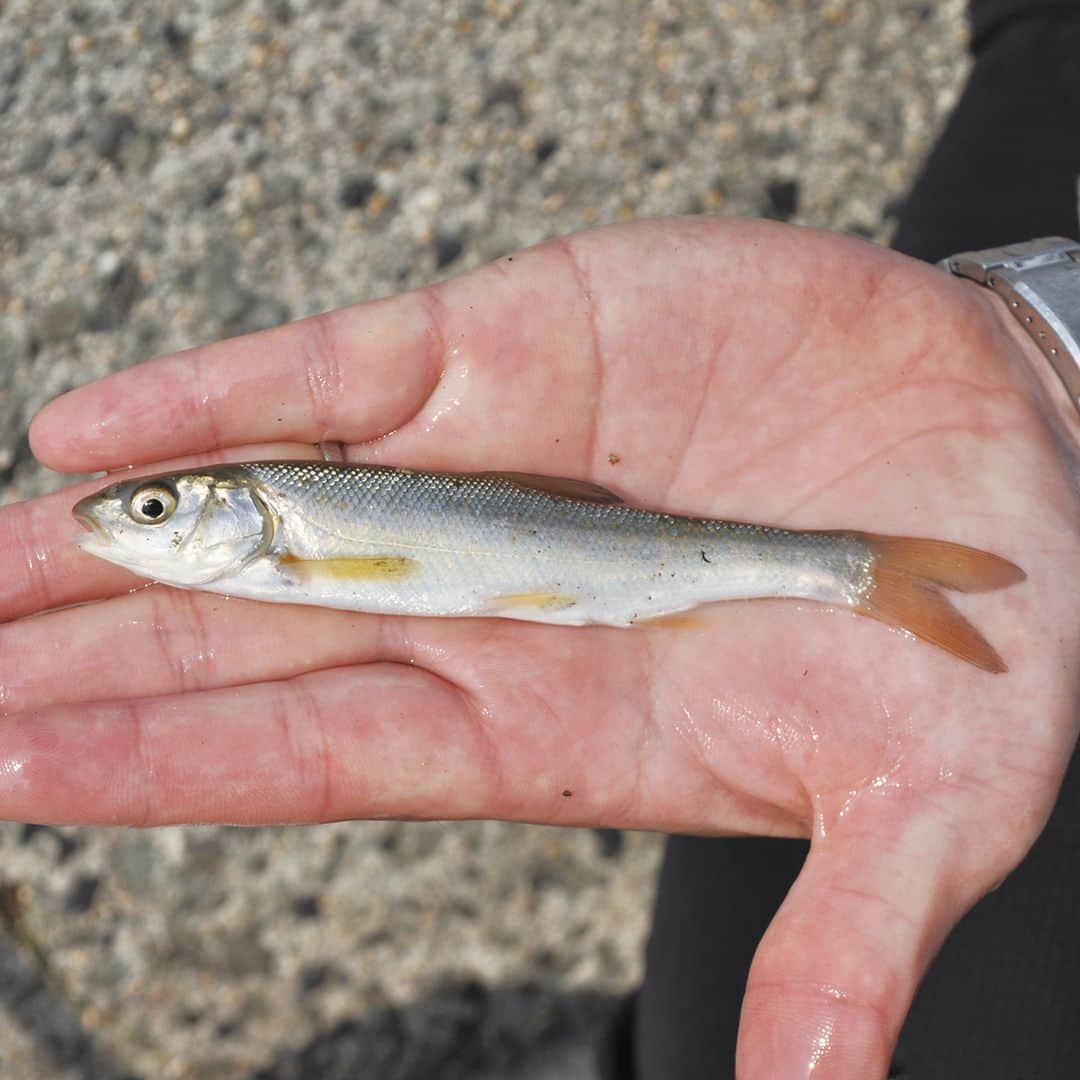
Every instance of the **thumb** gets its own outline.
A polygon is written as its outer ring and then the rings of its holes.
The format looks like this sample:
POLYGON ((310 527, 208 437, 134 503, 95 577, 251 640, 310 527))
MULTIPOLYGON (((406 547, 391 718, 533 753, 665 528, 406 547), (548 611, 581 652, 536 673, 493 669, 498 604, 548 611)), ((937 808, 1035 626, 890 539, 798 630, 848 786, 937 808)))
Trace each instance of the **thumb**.
POLYGON ((804 1077, 863 1080, 886 1077, 893 1049, 919 980, 951 928, 975 898, 970 890, 971 875, 958 869, 963 859, 955 832, 931 821, 912 822, 857 832, 843 819, 826 837, 816 838, 804 867, 761 942, 752 965, 742 1011, 737 1052, 738 1080, 793 1080, 804 1077))

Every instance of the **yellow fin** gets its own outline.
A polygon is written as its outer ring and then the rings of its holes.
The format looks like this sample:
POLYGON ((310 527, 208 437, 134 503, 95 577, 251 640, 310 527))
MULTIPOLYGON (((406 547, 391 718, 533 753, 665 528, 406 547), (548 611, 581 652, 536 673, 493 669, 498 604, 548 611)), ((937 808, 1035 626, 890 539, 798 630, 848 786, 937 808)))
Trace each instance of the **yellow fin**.
POLYGON ((868 595, 854 608, 857 612, 906 631, 945 650, 987 672, 1002 673, 1009 669, 993 647, 953 606, 946 597, 933 586, 900 571, 877 569, 874 574, 874 584, 868 595))
POLYGON ((708 628, 708 621, 702 612, 698 611, 679 612, 659 615, 636 620, 632 625, 634 628, 649 629, 657 628, 687 631, 699 631, 708 628))
POLYGON ((853 533, 868 545, 879 567, 962 592, 983 592, 1007 587, 1025 580, 1026 574, 1022 569, 1004 558, 982 550, 947 541, 919 538, 890 536, 868 533, 853 533))
POLYGON ((892 626, 901 628, 988 672, 1002 673, 1008 670, 1003 659, 975 627, 963 617, 940 591, 939 587, 965 592, 981 592, 1004 588, 1025 580, 1023 569, 997 555, 955 543, 918 538, 894 537, 858 533, 873 554, 872 587, 855 607, 856 611, 892 626))
POLYGON ((623 501, 618 495, 599 485, 583 480, 520 472, 486 471, 474 475, 495 480, 502 480, 520 487, 566 498, 608 504, 617 504, 623 501))
POLYGON ((419 564, 409 557, 384 555, 319 559, 305 559, 289 554, 280 556, 279 565, 306 576, 315 576, 339 580, 373 580, 402 578, 414 572, 419 564))
POLYGON ((518 607, 533 607, 543 610, 554 610, 573 606, 576 602, 575 598, 569 595, 551 592, 527 592, 515 594, 506 594, 494 597, 491 601, 491 605, 495 610, 518 607))

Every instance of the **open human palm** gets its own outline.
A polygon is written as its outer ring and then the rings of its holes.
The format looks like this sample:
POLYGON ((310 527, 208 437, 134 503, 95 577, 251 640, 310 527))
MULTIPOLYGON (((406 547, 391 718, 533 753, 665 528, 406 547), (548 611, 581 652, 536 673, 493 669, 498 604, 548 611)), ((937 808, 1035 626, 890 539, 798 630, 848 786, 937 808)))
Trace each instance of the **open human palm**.
POLYGON ((1027 571, 1023 585, 958 601, 1011 670, 991 676, 919 640, 852 614, 779 599, 712 606, 696 625, 627 630, 376 616, 235 600, 151 585, 77 550, 70 505, 95 484, 0 510, 0 817, 42 821, 151 824, 182 821, 299 822, 378 817, 483 817, 707 833, 811 836, 811 857, 757 953, 743 1010, 739 1076, 881 1076, 918 979, 952 924, 1023 857, 1047 818, 1075 740, 1080 613, 1067 585, 1080 569, 1079 510, 1069 450, 1040 412, 1021 351, 990 299, 932 269, 858 242, 783 226, 686 220, 615 227, 552 242, 427 289, 152 362, 75 391, 44 409, 30 432, 38 458, 59 469, 169 468, 176 462, 312 457, 319 441, 342 441, 348 460, 445 470, 520 470, 586 478, 616 489, 628 502, 682 513, 805 528, 852 529, 954 540, 999 553, 1027 571))

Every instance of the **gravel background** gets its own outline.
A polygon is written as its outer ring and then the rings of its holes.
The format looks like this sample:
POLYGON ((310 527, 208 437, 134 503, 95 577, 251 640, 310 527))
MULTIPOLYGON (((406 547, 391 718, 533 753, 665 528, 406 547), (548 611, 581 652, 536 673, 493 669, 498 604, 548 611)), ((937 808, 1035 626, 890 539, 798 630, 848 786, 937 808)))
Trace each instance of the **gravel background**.
MULTIPOLYGON (((62 390, 150 356, 413 286, 555 234, 618 218, 691 212, 773 216, 887 239, 896 205, 958 91, 966 68, 962 0, 707 0, 682 3, 641 0, 456 0, 196 0, 181 6, 154 0, 0 0, 0 504, 64 484, 32 462, 24 432, 35 409, 62 390)), ((0 1077, 150 1077, 590 1078, 588 1041, 618 995, 636 982, 661 841, 651 836, 472 823, 450 826, 377 823, 298 829, 166 829, 148 833, 0 825, 0 1077)))

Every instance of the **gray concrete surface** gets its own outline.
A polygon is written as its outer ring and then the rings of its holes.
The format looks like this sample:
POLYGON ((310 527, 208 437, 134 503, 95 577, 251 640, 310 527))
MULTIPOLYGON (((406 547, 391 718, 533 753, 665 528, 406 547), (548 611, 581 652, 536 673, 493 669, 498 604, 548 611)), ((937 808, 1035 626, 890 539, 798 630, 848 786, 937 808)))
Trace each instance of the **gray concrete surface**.
MULTIPOLYGON (((64 484, 32 462, 24 431, 35 409, 58 392, 153 355, 376 296, 457 272, 546 237, 613 219, 690 212, 772 216, 887 239, 893 211, 964 79, 963 3, 901 0, 535 0, 193 0, 0 0, 0 503, 64 484)), ((587 1079, 592 1073, 586 1046, 616 997, 638 980, 660 839, 477 823, 450 826, 379 823, 300 829, 170 829, 147 833, 0 825, 0 1077, 302 1077, 587 1079)))

